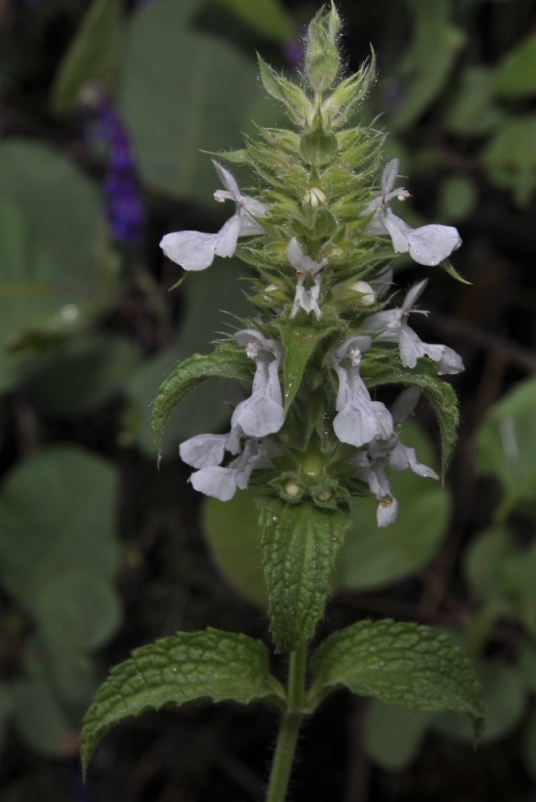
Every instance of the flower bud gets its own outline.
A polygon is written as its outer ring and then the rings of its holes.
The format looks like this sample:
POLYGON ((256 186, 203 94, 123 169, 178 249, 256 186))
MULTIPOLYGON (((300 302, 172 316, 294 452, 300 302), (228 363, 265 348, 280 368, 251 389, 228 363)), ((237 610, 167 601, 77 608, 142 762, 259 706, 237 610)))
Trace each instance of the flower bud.
POLYGON ((310 205, 314 208, 318 207, 319 204, 323 204, 327 201, 327 197, 323 190, 317 187, 312 187, 306 191, 303 197, 303 205, 310 205))
POLYGON ((340 18, 332 1, 331 10, 327 13, 322 10, 318 13, 309 25, 305 61, 306 72, 313 89, 318 92, 322 92, 328 89, 336 78, 340 64, 340 59, 336 43, 337 35, 341 26, 340 18))
POLYGON ((361 298, 359 300, 360 305, 365 306, 369 306, 373 305, 376 301, 376 299, 373 288, 366 282, 362 281, 355 281, 349 288, 354 291, 361 294, 361 298))

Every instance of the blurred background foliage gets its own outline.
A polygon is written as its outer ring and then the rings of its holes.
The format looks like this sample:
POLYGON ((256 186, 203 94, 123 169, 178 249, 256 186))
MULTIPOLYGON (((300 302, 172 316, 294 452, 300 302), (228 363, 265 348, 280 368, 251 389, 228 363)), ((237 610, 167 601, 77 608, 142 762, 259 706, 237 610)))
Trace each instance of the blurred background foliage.
MULTIPOLYGON (((205 802, 259 798, 276 724, 267 710, 196 706, 145 717, 110 734, 94 760, 86 788, 81 785, 77 756, 80 719, 108 666, 126 657, 131 648, 173 631, 212 625, 265 638, 267 625, 251 490, 226 503, 199 498, 187 484, 176 445, 193 434, 224 429, 228 416, 223 387, 207 384, 190 396, 175 413, 166 433, 164 466, 158 474, 148 424, 150 404, 160 383, 178 361, 197 351, 202 353, 248 309, 241 265, 222 259, 169 294, 182 271, 163 258, 157 244, 164 233, 185 228, 216 231, 223 219, 211 196, 218 183, 206 153, 236 147, 259 125, 279 125, 282 119, 257 82, 255 51, 290 76, 299 70, 303 27, 321 3, 304 0, 0 0, 0 744, 1 800, 205 802)), ((529 0, 340 0, 347 70, 355 70, 375 47, 380 77, 360 117, 390 132, 385 155, 399 157, 412 197, 402 211, 409 223, 438 222, 458 225, 465 243, 454 263, 472 285, 462 286, 431 270, 422 330, 461 351, 468 370, 453 380, 462 404, 460 443, 445 487, 403 473, 392 478, 401 511, 394 527, 376 529, 373 499, 355 501, 355 520, 332 580, 333 594, 321 634, 369 615, 421 621, 444 629, 471 654, 485 687, 489 727, 477 752, 462 721, 445 715, 417 714, 340 695, 327 702, 305 732, 293 799, 359 801, 536 800, 536 274, 536 3, 529 0)), ((432 412, 422 402, 403 436, 427 465, 438 461, 432 412)), ((424 275, 402 257, 395 266, 403 286, 424 275)))

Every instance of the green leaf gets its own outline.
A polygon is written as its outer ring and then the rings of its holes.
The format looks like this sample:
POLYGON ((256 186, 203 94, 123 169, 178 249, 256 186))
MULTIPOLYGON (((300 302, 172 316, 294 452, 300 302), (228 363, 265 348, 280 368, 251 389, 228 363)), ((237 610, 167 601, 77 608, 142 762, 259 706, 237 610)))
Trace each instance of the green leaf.
POLYGON ((0 388, 4 389, 17 380, 22 354, 10 355, 6 349, 22 345, 31 331, 31 341, 37 341, 41 332, 45 343, 69 336, 95 317, 109 301, 115 280, 108 271, 109 265, 102 248, 104 231, 97 188, 72 164, 50 148, 25 141, 11 140, 0 143, 0 262, 3 268, 0 289, 0 388))
MULTIPOLYGON (((399 512, 396 522, 385 528, 378 528, 376 517, 377 499, 372 497, 353 498, 351 502, 351 514, 352 524, 346 535, 344 545, 338 557, 334 583, 338 589, 361 591, 384 586, 419 571, 431 560, 448 528, 451 507, 450 494, 439 482, 423 478, 407 470, 390 474, 390 481, 394 496, 399 502, 399 512)), ((407 445, 416 449, 418 461, 435 468, 436 461, 429 442, 421 430, 412 421, 405 421, 401 433, 401 440, 407 445)))
POLYGON ((532 35, 521 42, 512 50, 508 53, 496 69, 494 84, 495 91, 499 95, 515 98, 536 94, 536 36, 532 35))
POLYGON ((536 114, 525 114, 524 115, 508 117, 497 130, 494 136, 485 149, 483 155, 484 164, 491 180, 499 186, 511 190, 517 203, 522 206, 528 203, 536 185, 536 114))
MULTIPOLYGON (((523 714, 525 706, 525 693, 519 673, 515 668, 496 662, 489 661, 476 666, 476 670, 483 690, 486 727, 482 737, 482 742, 489 742, 496 741, 508 734, 514 729, 523 714)), ((433 718, 432 727, 438 732, 454 739, 469 742, 473 740, 471 729, 467 722, 449 713, 443 713, 433 718)))
POLYGON ((529 641, 523 646, 519 655, 519 661, 518 665, 521 677, 525 684, 527 690, 533 693, 536 693, 536 645, 533 641, 529 641))
POLYGON ((232 344, 224 343, 217 347, 212 354, 205 356, 195 354, 181 363, 162 384, 152 407, 152 431, 159 455, 164 428, 170 415, 179 402, 200 383, 213 378, 233 379, 246 382, 251 381, 252 374, 251 367, 243 349, 238 348, 232 344))
POLYGON ((467 219, 473 212, 476 207, 478 200, 477 188, 475 182, 466 176, 462 175, 448 177, 443 181, 440 188, 439 205, 439 212, 441 220, 447 222, 458 222, 467 219))
POLYGON ((265 610, 268 604, 262 567, 261 544, 261 537, 258 520, 259 516, 255 502, 258 492, 253 488, 236 494, 229 502, 222 502, 214 498, 205 499, 202 509, 202 518, 203 530, 216 565, 230 585, 247 600, 265 610))
POLYGON ((394 705, 386 705, 374 699, 368 708, 365 725, 364 748, 370 759, 384 769, 391 770, 399 770, 407 768, 416 758, 433 714, 428 711, 413 711, 394 705))
POLYGON ((322 643, 313 656, 311 663, 313 682, 310 692, 310 701, 317 702, 332 690, 344 685, 357 694, 374 697, 385 703, 402 705, 412 710, 451 711, 469 714, 473 720, 475 735, 480 736, 484 726, 482 692, 470 662, 462 650, 454 645, 448 637, 432 628, 409 623, 385 620, 377 622, 363 621, 334 633, 322 643))
POLYGON ((292 18, 279 0, 256 0, 254 4, 249 0, 212 0, 225 8, 253 29, 262 35, 279 42, 287 42, 292 38, 295 27, 292 18))
POLYGON ((128 27, 122 73, 121 105, 132 136, 143 180, 156 189, 180 198, 190 198, 201 203, 213 203, 213 193, 219 183, 210 159, 200 151, 214 152, 243 146, 241 134, 250 118, 250 107, 261 96, 254 63, 224 39, 195 27, 194 19, 199 7, 199 0, 160 0, 139 10, 133 17, 128 27))
POLYGON ((503 519, 510 511, 525 501, 532 506, 536 504, 536 420, 534 413, 536 402, 536 379, 530 378, 520 383, 497 404, 490 411, 478 430, 476 440, 476 459, 478 471, 496 476, 502 484, 504 495, 498 517, 503 519))
POLYGON ((216 702, 231 700, 244 704, 254 701, 266 700, 279 705, 285 697, 284 689, 269 673, 269 654, 264 644, 240 634, 222 632, 212 628, 202 632, 180 633, 157 641, 134 651, 130 659, 113 668, 108 678, 96 694, 95 699, 86 716, 82 733, 82 760, 85 769, 97 745, 110 728, 124 719, 169 704, 179 705, 209 698, 216 702))
POLYGON ((118 600, 112 583, 117 569, 117 547, 114 537, 116 474, 107 462, 76 447, 60 446, 42 452, 22 463, 9 474, 0 492, 0 575, 6 588, 37 621, 42 635, 51 651, 78 651, 96 648, 105 642, 118 626, 120 614, 118 600))
POLYGON ((334 326, 327 329, 297 326, 285 321, 280 321, 276 324, 280 335, 280 339, 285 349, 285 353, 283 369, 284 399, 285 412, 286 414, 300 387, 306 367, 320 341, 335 330, 334 326))
POLYGON ((366 385, 370 388, 387 384, 417 386, 432 404, 439 423, 441 438, 441 470, 444 477, 457 437, 459 418, 457 399, 452 386, 438 377, 432 362, 424 359, 419 360, 416 367, 410 370, 398 365, 394 367, 381 357, 377 362, 365 357, 362 372, 366 385))
POLYGON ((80 92, 88 82, 96 82, 103 85, 113 94, 116 88, 122 31, 123 0, 93 0, 83 19, 77 32, 61 62, 53 84, 51 101, 53 113, 63 114, 69 111, 80 98, 80 92))
POLYGON ((95 410, 126 389, 126 382, 140 364, 140 354, 132 341, 124 336, 105 334, 85 334, 77 337, 47 351, 32 370, 28 385, 36 402, 50 412, 57 415, 76 415, 95 410))
POLYGON ((502 527, 496 527, 481 532, 469 546, 464 555, 464 574, 478 598, 487 602, 495 602, 503 595, 502 580, 504 563, 515 551, 514 543, 510 532, 502 527))
POLYGON ((313 636, 317 624, 323 613, 328 590, 328 581, 341 546, 348 523, 339 513, 317 508, 308 503, 292 505, 278 499, 260 498, 259 503, 262 534, 263 564, 268 594, 271 629, 278 651, 292 651, 313 636))
POLYGON ((78 751, 78 733, 69 718, 54 689, 42 660, 31 654, 25 663, 23 678, 12 685, 14 726, 18 734, 31 748, 48 757, 59 758, 73 758, 78 751))
POLYGON ((275 71, 259 56, 258 57, 261 81, 268 94, 283 104, 291 120, 297 125, 302 126, 305 121, 312 121, 314 114, 314 108, 302 90, 298 85, 284 79, 277 75, 275 71))
POLYGON ((462 30, 449 21, 450 9, 449 0, 436 0, 432 3, 424 3, 419 0, 405 0, 414 19, 414 39, 399 67, 400 75, 408 81, 405 99, 402 106, 392 117, 392 124, 398 128, 406 127, 422 114, 441 91, 455 62, 456 57, 466 40, 466 35, 462 30))
POLYGON ((464 136, 482 136, 494 129, 505 117, 504 111, 494 104, 493 91, 494 72, 490 69, 479 65, 467 68, 461 73, 460 82, 444 114, 444 125, 449 132, 464 136))

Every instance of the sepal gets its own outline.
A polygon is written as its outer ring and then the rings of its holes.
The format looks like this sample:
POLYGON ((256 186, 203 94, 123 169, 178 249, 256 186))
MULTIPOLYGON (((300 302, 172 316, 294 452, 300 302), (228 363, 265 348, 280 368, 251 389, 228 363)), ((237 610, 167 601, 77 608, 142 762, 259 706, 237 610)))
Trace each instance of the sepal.
POLYGON ((333 2, 328 13, 322 8, 310 23, 308 30, 307 43, 305 59, 305 70, 311 85, 316 92, 322 93, 330 87, 336 78, 340 65, 340 59, 337 46, 337 39, 341 26, 340 18, 333 2))
POLYGON ((261 78, 265 90, 273 97, 284 105, 291 120, 298 126, 302 126, 306 123, 310 125, 314 119, 315 113, 314 107, 305 94, 297 85, 278 76, 260 56, 258 56, 261 78))

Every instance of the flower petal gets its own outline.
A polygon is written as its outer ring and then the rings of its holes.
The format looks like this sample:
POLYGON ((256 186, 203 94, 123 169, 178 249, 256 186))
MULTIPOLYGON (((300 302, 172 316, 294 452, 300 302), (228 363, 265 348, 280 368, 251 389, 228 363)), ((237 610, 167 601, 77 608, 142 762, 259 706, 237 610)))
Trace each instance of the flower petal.
POLYGON ((190 478, 191 483, 196 490, 205 494, 216 498, 222 501, 228 501, 234 496, 237 488, 236 479, 236 471, 230 468, 216 467, 206 467, 193 473, 190 478))
POLYGON ((193 271, 199 271, 207 268, 212 264, 219 239, 219 234, 210 234, 193 231, 181 231, 165 235, 161 241, 160 246, 168 258, 180 265, 186 270, 193 271))
POLYGON ((234 198, 235 202, 239 203, 242 196, 235 178, 230 172, 214 159, 211 159, 220 180, 223 185, 234 198))
POLYGON ((231 424, 234 427, 239 425, 247 436, 255 438, 260 438, 279 431, 284 424, 284 410, 282 404, 265 394, 259 392, 254 394, 237 406, 232 415, 231 424))
POLYGON ((386 496, 381 499, 377 509, 377 521, 378 527, 383 528, 388 526, 396 520, 398 513, 398 502, 393 496, 386 496))
POLYGON ((215 250, 215 254, 221 257, 228 258, 234 255, 237 245, 238 238, 240 234, 241 224, 241 218, 239 213, 237 212, 226 222, 217 234, 217 242, 215 250))
POLYGON ((223 460, 229 435, 202 434, 193 437, 183 442, 179 447, 179 451, 181 459, 190 466, 199 469, 210 466, 220 465, 223 460))
POLYGON ((399 160, 395 158, 388 163, 383 172, 381 182, 383 196, 387 195, 392 189, 398 176, 399 164, 399 160))
POLYGON ((396 253, 406 253, 409 249, 409 242, 408 237, 413 230, 402 219, 398 217, 387 207, 383 212, 383 223, 388 232, 391 237, 393 248, 396 253))
POLYGON ((415 229, 408 235, 409 251, 412 258, 419 264, 430 266, 437 265, 461 245, 462 241, 455 227, 432 224, 415 229))
POLYGON ((419 400, 421 393, 420 389, 416 387, 407 387, 396 399, 391 409, 393 424, 398 424, 407 419, 414 410, 419 400))

